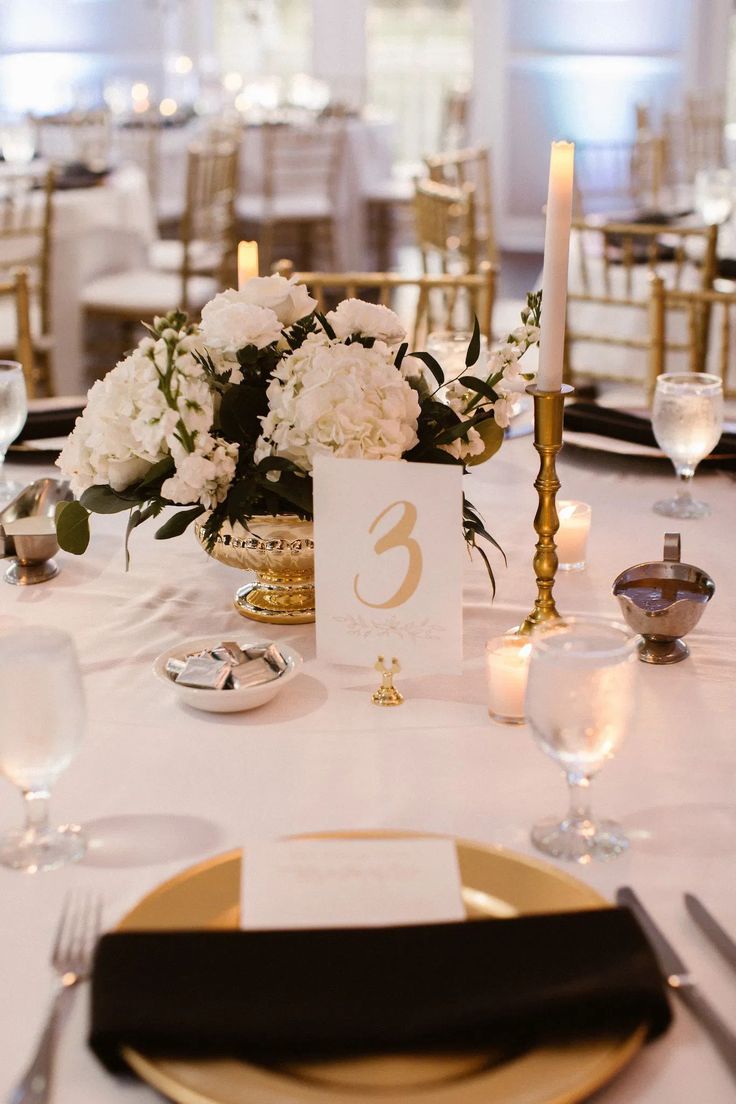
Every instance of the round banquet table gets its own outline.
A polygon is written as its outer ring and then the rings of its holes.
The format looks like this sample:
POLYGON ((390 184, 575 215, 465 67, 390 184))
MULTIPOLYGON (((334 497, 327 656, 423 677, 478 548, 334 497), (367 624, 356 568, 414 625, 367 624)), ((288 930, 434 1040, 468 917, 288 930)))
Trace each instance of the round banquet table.
MULTIPOLYGON (((375 672, 323 664, 315 658, 313 626, 269 630, 304 654, 304 670, 274 702, 250 713, 216 716, 182 708, 151 674, 153 658, 176 642, 213 633, 229 638, 250 631, 230 605, 237 573, 205 557, 192 536, 159 543, 143 528, 133 536, 131 571, 123 572, 122 517, 94 517, 92 546, 81 560, 60 554, 61 574, 49 584, 25 588, 0 585, 1 628, 47 623, 73 632, 83 667, 89 710, 87 741, 52 795, 56 822, 77 821, 88 833, 91 848, 81 865, 33 877, 0 869, 0 970, 4 995, 0 1034, 0 1093, 4 1099, 34 1048, 52 985, 48 956, 64 893, 76 885, 104 893, 107 924, 114 924, 133 903, 173 873, 205 857, 262 838, 344 828, 394 828, 434 832, 492 842, 530 855, 529 828, 538 817, 565 809, 565 785, 557 768, 535 747, 529 729, 490 722, 485 708, 484 640, 513 626, 529 609, 535 594, 531 568, 536 457, 529 437, 508 441, 499 455, 469 477, 467 491, 508 554, 509 568, 494 556, 499 590, 492 604, 486 576, 478 564, 468 564, 465 581, 465 662, 463 676, 400 678, 406 704, 386 711, 370 704, 375 672)), ((639 665, 643 694, 632 732, 593 787, 594 810, 621 819, 631 835, 631 851, 610 864, 568 870, 612 899, 617 885, 632 884, 729 1022, 736 1026, 736 980, 688 919, 681 896, 686 889, 701 896, 726 927, 736 934, 736 747, 733 730, 736 630, 733 549, 736 532, 733 483, 727 475, 702 471, 695 487, 714 507, 710 519, 681 522, 683 559, 707 569, 716 580, 716 595, 690 639, 691 657, 682 664, 664 668, 639 665)), ((593 518, 587 570, 558 578, 556 594, 561 612, 617 615, 611 580, 627 565, 661 556, 663 532, 676 526, 652 513, 651 504, 675 482, 669 465, 566 449, 560 462, 564 496, 592 503, 593 518)), ((678 1004, 671 1032, 643 1052, 596 1097, 600 1104, 713 1104, 733 1098, 733 1082, 698 1024, 678 1004)), ((102 1070, 85 1045, 87 1001, 79 998, 62 1035, 54 1104, 153 1104, 160 1097, 144 1084, 119 1081, 102 1070)), ((0 787, 0 829, 20 822, 21 800, 10 784, 0 787)), ((36 477, 42 470, 10 466, 13 478, 36 477)))
POLYGON ((80 300, 83 289, 88 282, 107 273, 138 267, 144 263, 148 247, 156 235, 155 217, 145 175, 135 166, 129 165, 113 171, 104 182, 93 187, 57 191, 54 196, 53 235, 50 291, 53 338, 53 368, 55 391, 59 395, 83 393, 89 384, 80 368, 84 362, 84 315, 80 300))

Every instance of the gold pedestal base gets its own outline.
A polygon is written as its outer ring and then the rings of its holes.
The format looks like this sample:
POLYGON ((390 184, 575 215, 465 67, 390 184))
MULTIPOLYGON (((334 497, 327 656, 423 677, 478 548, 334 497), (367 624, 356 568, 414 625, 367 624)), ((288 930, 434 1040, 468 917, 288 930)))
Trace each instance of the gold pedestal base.
POLYGON ((528 635, 536 625, 559 618, 553 595, 554 580, 559 565, 554 537, 560 527, 556 507, 556 495, 561 486, 556 471, 556 457, 562 446, 564 400, 575 392, 570 385, 563 385, 561 390, 552 392, 540 391, 534 384, 526 389, 534 400, 534 445, 540 457, 540 469, 534 485, 538 493, 539 502, 533 525, 538 536, 533 562, 537 586, 537 596, 533 609, 519 627, 519 634, 528 635))
POLYGON ((315 619, 315 586, 308 583, 297 585, 259 580, 245 585, 236 591, 234 605, 239 614, 247 618, 264 623, 283 625, 312 623, 315 619))

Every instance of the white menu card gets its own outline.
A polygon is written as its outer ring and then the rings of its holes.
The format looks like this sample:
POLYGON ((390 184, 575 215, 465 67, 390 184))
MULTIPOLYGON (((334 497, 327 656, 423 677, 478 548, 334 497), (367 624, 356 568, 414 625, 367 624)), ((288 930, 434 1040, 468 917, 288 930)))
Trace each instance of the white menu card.
POLYGON ((462 532, 462 469, 458 466, 318 457, 314 469, 314 508, 317 654, 322 661, 373 667, 382 654, 389 665, 395 656, 404 672, 420 674, 437 672, 460 673, 462 657, 462 574, 464 547, 462 532))
POLYGON ((260 842, 245 847, 241 883, 241 927, 248 930, 359 927, 457 921, 465 919, 456 847, 452 839, 314 839, 260 842))

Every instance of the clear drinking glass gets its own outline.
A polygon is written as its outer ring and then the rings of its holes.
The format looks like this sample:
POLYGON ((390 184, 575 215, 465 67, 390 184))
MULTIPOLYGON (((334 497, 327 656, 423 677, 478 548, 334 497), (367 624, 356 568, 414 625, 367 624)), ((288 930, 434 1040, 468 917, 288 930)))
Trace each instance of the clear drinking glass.
POLYGON ((24 425, 27 417, 27 403, 25 383, 22 367, 17 361, 0 361, 0 507, 11 501, 23 488, 22 484, 5 480, 3 466, 7 450, 24 425))
POLYGON ((710 514, 710 507, 705 503, 692 500, 690 486, 698 463, 711 452, 720 439, 723 421, 723 384, 718 377, 704 373, 673 373, 660 375, 656 381, 652 418, 652 426, 655 438, 661 448, 673 462, 680 487, 675 497, 655 502, 654 511, 667 517, 684 518, 699 518, 710 514))
POLYGON ((534 826, 530 839, 539 850, 555 857, 583 863, 616 857, 629 845, 621 826, 612 821, 594 819, 590 810, 589 791, 591 779, 615 753, 628 728, 635 706, 639 638, 619 622, 571 618, 542 625, 533 632, 526 701, 526 717, 540 746, 562 769, 567 778, 571 803, 565 819, 548 818, 534 826))
POLYGON ((734 177, 729 169, 719 168, 701 170, 696 173, 694 194, 696 210, 706 224, 721 224, 728 220, 733 212, 734 198, 734 177))
POLYGON ((26 166, 32 162, 35 154, 35 136, 33 127, 30 121, 22 119, 7 122, 0 127, 0 150, 6 163, 16 167, 26 166))
POLYGON ((0 772, 21 790, 26 806, 26 825, 0 837, 0 863, 11 868, 33 872, 54 868, 81 858, 87 845, 82 834, 76 826, 52 827, 49 822, 50 791, 59 776, 69 765, 82 739, 85 716, 84 697, 80 671, 72 638, 63 631, 41 627, 29 627, 0 636, 0 772))

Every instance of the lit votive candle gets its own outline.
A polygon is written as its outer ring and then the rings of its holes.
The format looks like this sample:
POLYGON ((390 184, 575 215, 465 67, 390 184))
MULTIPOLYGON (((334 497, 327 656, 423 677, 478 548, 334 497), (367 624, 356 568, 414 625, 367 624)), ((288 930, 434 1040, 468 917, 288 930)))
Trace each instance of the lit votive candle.
POLYGON ((576 501, 561 501, 556 505, 560 524, 558 532, 555 537, 559 569, 565 571, 581 571, 585 567, 587 544, 591 521, 591 506, 585 503, 576 501))
POLYGON ((488 689, 488 712, 493 719, 510 724, 523 724, 525 719, 524 713, 526 688, 531 645, 528 638, 512 635, 493 638, 486 643, 486 666, 488 689))

